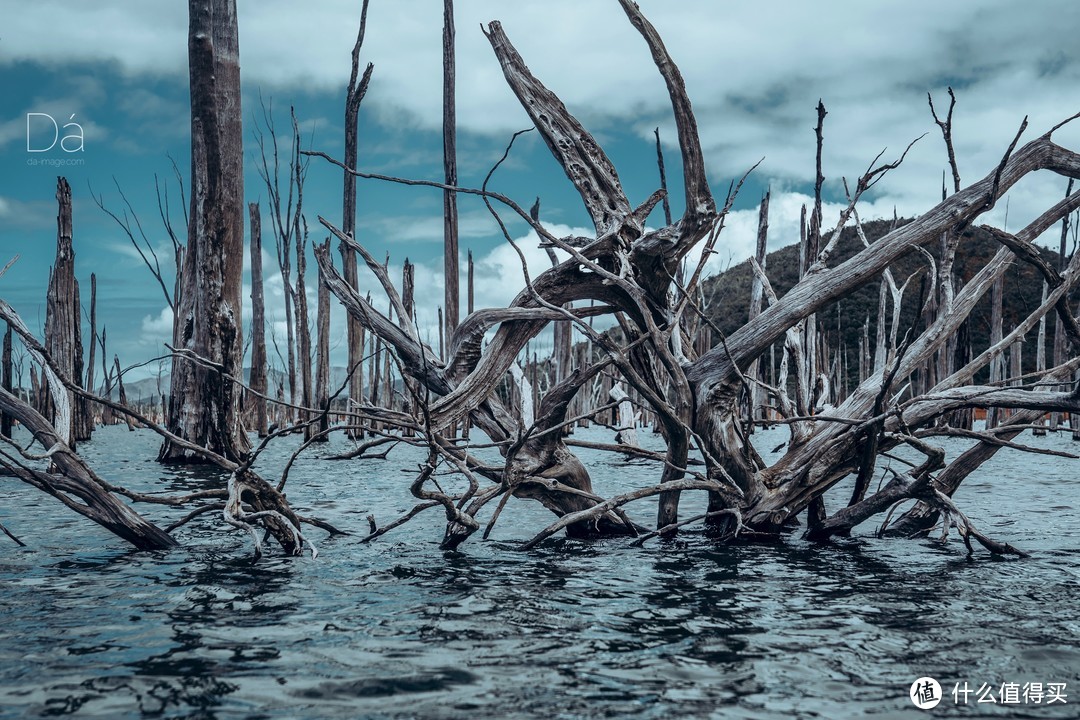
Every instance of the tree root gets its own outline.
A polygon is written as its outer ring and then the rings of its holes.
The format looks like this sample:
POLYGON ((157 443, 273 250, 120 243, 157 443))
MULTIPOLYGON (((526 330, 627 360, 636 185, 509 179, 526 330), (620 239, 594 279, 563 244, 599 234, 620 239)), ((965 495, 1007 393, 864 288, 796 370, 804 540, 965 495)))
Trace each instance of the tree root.
POLYGON ((242 471, 233 471, 228 480, 228 499, 222 509, 222 517, 227 524, 250 533, 253 540, 256 560, 262 556, 262 543, 255 528, 260 524, 273 534, 287 552, 294 555, 302 554, 305 542, 310 549, 314 560, 318 555, 317 547, 301 532, 299 519, 284 502, 282 497, 266 483, 249 472, 243 471, 243 480, 239 476, 242 471), (243 507, 245 497, 254 509, 249 511, 243 507), (276 496, 281 498, 281 502, 274 502, 276 496), (276 504, 277 508, 267 507, 276 504))
POLYGON ((943 544, 947 541, 949 528, 955 527, 966 545, 969 555, 974 553, 970 538, 973 538, 994 555, 1003 555, 1010 554, 1025 558, 1030 557, 1030 554, 1020 550, 1009 544, 993 540, 977 530, 965 514, 958 507, 953 500, 937 489, 923 498, 937 508, 944 516, 943 530, 940 540, 943 544))

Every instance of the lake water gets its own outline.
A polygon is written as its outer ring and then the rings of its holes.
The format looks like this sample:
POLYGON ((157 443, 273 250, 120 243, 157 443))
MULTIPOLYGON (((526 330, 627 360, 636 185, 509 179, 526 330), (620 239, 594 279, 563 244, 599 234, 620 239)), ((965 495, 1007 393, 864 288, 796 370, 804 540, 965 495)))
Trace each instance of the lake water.
MULTIPOLYGON (((267 556, 253 565, 249 536, 225 527, 215 512, 176 532, 183 547, 163 553, 136 552, 49 497, 14 480, 0 477, 0 521, 29 545, 21 549, 0 535, 0 717, 383 718, 643 717, 827 718, 982 717, 1074 718, 1080 715, 1080 485, 1077 461, 1005 452, 965 483, 956 499, 981 531, 1033 553, 1031 559, 993 559, 983 551, 970 558, 954 533, 951 543, 874 539, 870 522, 853 539, 822 547, 791 537, 775 545, 717 546, 692 528, 675 541, 632 548, 626 540, 587 543, 554 538, 530 553, 514 549, 554 518, 536 504, 512 500, 489 541, 471 540, 452 554, 438 550, 444 519, 435 509, 371 544, 360 544, 371 512, 382 525, 412 505, 407 487, 420 454, 405 447, 383 461, 333 463, 312 458, 295 468, 287 488, 292 505, 357 534, 331 539, 315 530, 319 559, 267 556), (1003 683, 1066 683, 1067 704, 996 704, 953 701, 953 688, 991 686, 997 700, 1003 683), (907 697, 910 684, 921 675, 937 678, 946 697, 934 711, 919 711, 907 697)), ((114 426, 100 430, 82 450, 101 475, 134 488, 182 491, 214 486, 221 480, 210 470, 165 469, 152 462, 158 439, 114 426)), ((603 495, 652 482, 657 473, 651 464, 582 451, 603 495)), ((259 467, 271 477, 298 440, 286 438, 259 467)), ((1026 440, 1041 446, 1080 450, 1064 434, 1026 440)), ((148 506, 143 512, 163 524, 183 512, 148 506)), ((654 505, 629 505, 630 515, 649 525, 654 505)), ((701 506, 700 493, 687 493, 684 513, 701 506)), ((783 438, 771 430, 759 444, 769 449, 783 438)), ((594 429, 587 438, 609 439, 594 429)), ((951 456, 964 445, 948 443, 951 456)))

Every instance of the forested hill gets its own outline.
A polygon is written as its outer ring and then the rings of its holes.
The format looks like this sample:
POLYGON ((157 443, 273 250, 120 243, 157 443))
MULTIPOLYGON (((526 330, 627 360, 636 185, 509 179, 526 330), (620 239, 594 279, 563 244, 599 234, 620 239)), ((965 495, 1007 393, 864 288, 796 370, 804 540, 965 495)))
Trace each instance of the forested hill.
MULTIPOLYGON (((869 322, 869 336, 872 344, 876 331, 878 301, 881 276, 829 306, 817 315, 818 324, 832 348, 840 347, 850 354, 851 367, 857 367, 857 353, 864 323, 869 322)), ((727 335, 747 321, 751 289, 752 273, 748 259, 705 281, 704 288, 707 314, 727 335)), ((1003 297, 1004 331, 1008 332, 1040 304, 1043 279, 1031 265, 1015 259, 1005 276, 1003 297)), ((914 324, 923 293, 930 289, 929 281, 924 285, 929 265, 925 255, 914 249, 891 266, 898 285, 915 273, 904 294, 898 337, 914 324)), ((986 230, 971 228, 964 232, 955 260, 956 288, 962 287, 1001 247, 986 230)), ((797 281, 799 269, 798 245, 793 245, 768 254, 766 272, 778 296, 782 297, 797 281)), ((976 353, 989 346, 991 295, 987 293, 971 315, 968 330, 972 350, 976 353)), ((835 267, 863 247, 853 227, 845 230, 828 266, 835 267)), ((871 244, 890 230, 893 221, 864 222, 864 230, 871 244)), ((1030 344, 1023 354, 1024 370, 1034 369, 1037 326, 1026 339, 1030 344)), ((1051 267, 1058 267, 1059 252, 1039 248, 1051 267)), ((1048 358, 1052 347, 1055 322, 1051 313, 1047 325, 1048 358)), ((938 259, 940 255, 940 244, 935 242, 926 248, 938 259)))

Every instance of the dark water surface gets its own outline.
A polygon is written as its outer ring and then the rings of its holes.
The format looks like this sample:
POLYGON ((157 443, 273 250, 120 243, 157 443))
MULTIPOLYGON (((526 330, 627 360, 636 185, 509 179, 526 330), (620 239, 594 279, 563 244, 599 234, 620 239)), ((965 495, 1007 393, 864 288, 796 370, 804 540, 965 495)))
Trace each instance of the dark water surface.
MULTIPOLYGON (((184 547, 165 553, 137 553, 44 494, 0 477, 0 520, 29 546, 22 549, 0 536, 0 718, 38 716, 207 718, 576 717, 995 717, 1074 718, 1080 716, 1080 487, 1075 460, 1004 453, 965 484, 956 499, 975 524, 986 533, 1034 553, 1030 560, 969 558, 955 535, 949 544, 873 539, 869 525, 853 540, 821 548, 792 537, 777 545, 716 546, 695 530, 678 541, 631 549, 624 540, 590 544, 555 538, 531 553, 513 549, 553 518, 535 504, 511 501, 489 542, 470 541, 457 553, 440 552, 442 514, 436 509, 370 545, 359 543, 370 512, 383 524, 411 506, 407 488, 418 454, 401 448, 384 461, 333 463, 310 460, 295 468, 287 489, 293 506, 358 534, 331 540, 316 530, 319 559, 269 556, 252 565, 250 539, 210 514, 176 533, 184 547), (1011 705, 953 704, 952 690, 956 682, 992 686, 995 698, 1003 682, 1066 682, 1067 704, 1011 705), (940 682, 947 698, 934 710, 919 711, 907 697, 912 681, 927 674, 940 682)), ((107 427, 83 450, 102 476, 131 487, 194 491, 220 482, 211 470, 164 469, 150 461, 158 446, 154 436, 107 427)), ((657 476, 654 466, 583 452, 602 495, 649 483, 657 476)), ((271 477, 298 440, 286 440, 261 467, 271 477)), ((1066 450, 1078 448, 1063 435, 1027 441, 1066 450)), ((146 515, 164 523, 184 512, 148 507, 146 515)), ((630 515, 647 524, 653 506, 637 505, 630 515)), ((687 493, 684 513, 701 506, 701 500, 687 493)), ((770 448, 783 437, 770 434, 759 445, 770 448)))

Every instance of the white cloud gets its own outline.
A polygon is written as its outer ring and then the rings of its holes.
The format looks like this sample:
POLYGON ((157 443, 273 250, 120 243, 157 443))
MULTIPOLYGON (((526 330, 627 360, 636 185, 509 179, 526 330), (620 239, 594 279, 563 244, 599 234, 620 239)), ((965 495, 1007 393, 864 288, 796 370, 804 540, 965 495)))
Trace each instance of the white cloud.
MULTIPOLYGON (((1077 111, 1071 90, 1080 83, 1080 49, 1070 36, 1080 17, 1080 4, 1057 0, 1022 9, 1006 0, 966 3, 898 0, 870 3, 845 0, 824 6, 791 1, 770 4, 768 11, 749 3, 727 5, 720 11, 713 2, 641 2, 681 68, 696 111, 711 176, 719 187, 764 156, 759 173, 774 180, 806 182, 813 177, 813 107, 821 97, 828 108, 824 165, 830 188, 838 193, 840 176, 853 180, 885 145, 891 160, 914 138, 928 132, 899 171, 880 187, 906 215, 924 211, 937 201, 945 153, 926 105, 926 92, 933 91, 941 108, 946 103, 945 86, 953 82, 960 96, 955 119, 956 148, 964 181, 972 182, 993 169, 1025 114, 1030 115, 1030 138, 1077 111)), ((524 113, 507 87, 480 24, 498 18, 530 67, 599 136, 611 128, 630 127, 644 137, 660 124, 667 143, 675 142, 665 88, 643 43, 614 2, 554 0, 539 4, 474 0, 457 6, 457 118, 462 131, 500 134, 529 125, 524 113)), ((6 19, 5 56, 57 64, 72 60, 113 59, 129 72, 185 76, 187 19, 182 5, 101 0, 90 6, 49 0, 28 4, 6 19), (49 27, 50 43, 40 42, 40 27, 49 27)), ((240 4, 241 59, 246 86, 293 87, 340 92, 347 76, 360 5, 354 0, 299 4, 285 0, 240 4)), ((363 59, 377 65, 364 110, 391 125, 437 129, 441 122, 441 9, 436 3, 400 0, 371 5, 363 59)), ((402 230, 406 239, 435 239, 440 221, 428 218, 402 230)), ((1058 139, 1067 146, 1080 145, 1080 127, 1060 130, 1058 139)), ((22 137, 23 127, 0 125, 0 140, 22 137)), ((145 111, 155 110, 153 96, 135 103, 145 111)), ((84 93, 96 92, 88 79, 84 93)))
POLYGON ((173 324, 173 310, 167 306, 162 308, 158 315, 148 315, 144 316, 141 323, 139 344, 157 349, 163 349, 165 343, 171 343, 173 324))
MULTIPOLYGON (((642 9, 659 30, 682 71, 695 108, 710 176, 718 189, 764 156, 758 175, 773 186, 770 247, 791 244, 798 236, 798 216, 814 166, 814 106, 820 97, 826 105, 824 169, 831 195, 837 196, 842 175, 852 183, 884 146, 891 161, 915 138, 927 132, 900 168, 889 175, 861 208, 863 218, 922 214, 939 200, 944 146, 925 102, 928 90, 944 112, 949 82, 957 88, 955 139, 961 175, 967 184, 992 171, 1025 115, 1030 117, 1029 140, 1078 110, 1073 89, 1080 85, 1080 48, 1071 36, 1080 19, 1080 3, 1050 0, 1029 8, 1002 0, 944 4, 928 0, 776 2, 767 9, 750 3, 666 2, 642 0, 642 9)), ((528 3, 471 0, 457 6, 458 123, 462 131, 500 135, 529 125, 478 25, 498 18, 533 72, 599 137, 629 128, 647 141, 658 124, 668 145, 669 175, 679 172, 667 92, 642 41, 614 2, 569 0, 528 3)), ((56 67, 73 60, 114 60, 129 74, 169 75, 186 83, 186 14, 182 4, 102 0, 88 4, 41 0, 5 17, 4 63, 30 58, 56 67)), ((342 93, 361 3, 354 0, 324 0, 316 4, 268 0, 240 4, 241 62, 246 90, 291 88, 342 93)), ((363 111, 389 125, 434 130, 441 124, 441 6, 430 1, 372 2, 363 59, 377 65, 363 111)), ((503 243, 476 260, 477 307, 503 305, 523 286, 519 258, 503 243)), ((1015 229, 1062 195, 1064 180, 1042 172, 1021 182, 986 220, 1015 229)), ((389 240, 437 242, 442 236, 441 212, 433 206, 428 213, 385 219, 361 210, 361 223, 375 223, 389 240)), ((752 252, 758 212, 750 209, 733 212, 709 268, 740 262, 752 252)), ((443 292, 441 261, 425 258, 417 267, 417 298, 423 331, 431 336, 443 292)), ((283 293, 275 262, 264 252, 268 323, 284 338, 283 293)), ((74 100, 49 98, 29 109, 57 114, 79 110, 102 92, 89 76, 72 82, 82 90, 74 100)), ((144 114, 156 122, 175 113, 153 93, 139 92, 126 99, 125 114, 144 114)), ((384 159, 393 174, 425 152, 405 141, 384 159)), ((462 214, 462 237, 489 235, 491 221, 482 213, 462 214)), ((25 138, 25 119, 0 117, 0 145, 25 138)), ((521 242, 531 268, 538 272, 547 267, 547 257, 531 236, 521 242)), ((1060 144, 1080 148, 1079 121, 1055 135, 1060 144)), ((143 320, 144 336, 172 327, 163 315, 143 320)), ((311 121, 319 137, 338 132, 335 119, 311 121)), ((0 197, 0 217, 21 217, 10 202, 0 197)), ((341 309, 333 302, 335 339, 343 335, 341 309)), ((131 258, 135 249, 120 241, 113 249, 131 258)), ((827 227, 841 207, 826 204, 827 227)), ((386 307, 381 291, 368 277, 379 304, 386 307)), ((314 280, 308 282, 314 309, 314 280)))
POLYGON ((11 213, 11 204, 8 200, 3 197, 0 197, 0 217, 5 217, 11 213))

